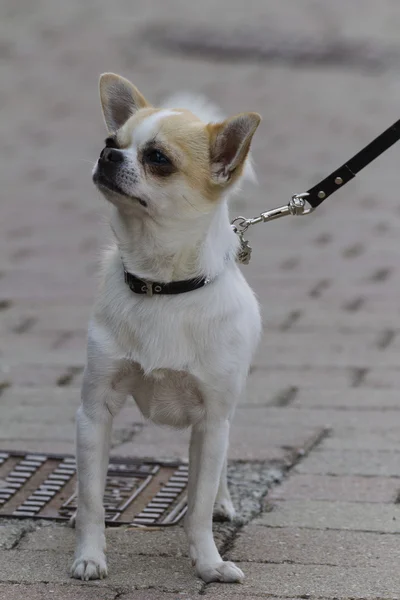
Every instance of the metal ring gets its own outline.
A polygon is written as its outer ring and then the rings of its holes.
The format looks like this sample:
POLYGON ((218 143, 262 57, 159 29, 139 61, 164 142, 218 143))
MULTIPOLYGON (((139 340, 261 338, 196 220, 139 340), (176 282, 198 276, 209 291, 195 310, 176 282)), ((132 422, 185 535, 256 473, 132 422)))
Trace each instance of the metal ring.
POLYGON ((248 229, 249 225, 248 219, 242 216, 237 216, 231 223, 231 224, 236 230, 240 229, 240 232, 243 233, 248 229))
POLYGON ((307 208, 306 203, 306 199, 309 195, 309 192, 299 194, 294 194, 289 202, 288 206, 290 211, 292 215, 301 215, 301 216, 309 214, 315 209, 309 205, 307 208))

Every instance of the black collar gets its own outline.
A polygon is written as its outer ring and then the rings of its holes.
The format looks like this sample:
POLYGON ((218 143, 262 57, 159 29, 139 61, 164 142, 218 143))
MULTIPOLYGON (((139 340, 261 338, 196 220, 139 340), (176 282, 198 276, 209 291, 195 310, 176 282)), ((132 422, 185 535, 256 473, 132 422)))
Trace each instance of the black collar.
POLYGON ((125 282, 134 293, 151 296, 156 295, 172 295, 189 292, 203 287, 209 283, 210 279, 205 277, 181 281, 175 281, 168 283, 153 282, 141 279, 130 273, 124 268, 124 274, 125 282))

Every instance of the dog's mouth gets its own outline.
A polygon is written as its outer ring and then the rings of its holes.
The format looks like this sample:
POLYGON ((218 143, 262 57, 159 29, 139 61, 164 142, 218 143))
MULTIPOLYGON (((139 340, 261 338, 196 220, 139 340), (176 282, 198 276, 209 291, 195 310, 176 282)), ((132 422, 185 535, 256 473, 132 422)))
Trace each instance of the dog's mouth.
POLYGON ((118 195, 128 196, 113 180, 108 177, 102 172, 97 169, 96 170, 93 175, 93 181, 95 185, 101 188, 105 188, 111 191, 120 194, 118 195))
POLYGON ((92 178, 95 185, 101 189, 102 188, 112 192, 129 199, 139 202, 142 206, 146 207, 147 203, 142 199, 138 197, 129 195, 120 188, 113 180, 108 177, 102 172, 97 169, 94 173, 92 178))

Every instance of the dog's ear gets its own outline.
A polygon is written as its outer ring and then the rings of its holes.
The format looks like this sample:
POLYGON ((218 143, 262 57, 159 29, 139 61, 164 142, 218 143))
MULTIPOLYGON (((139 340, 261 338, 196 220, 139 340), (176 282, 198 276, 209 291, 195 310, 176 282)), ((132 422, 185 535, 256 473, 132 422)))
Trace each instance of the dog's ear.
POLYGON ((111 73, 105 73, 101 75, 99 83, 101 103, 105 122, 109 133, 115 133, 135 112, 141 108, 149 107, 150 105, 136 87, 126 79, 118 75, 111 73))
POLYGON ((223 184, 228 182, 243 166, 249 151, 252 138, 261 120, 261 116, 256 113, 242 113, 219 123, 212 123, 207 126, 209 131, 210 139, 210 149, 211 171, 213 180, 217 183, 223 184))

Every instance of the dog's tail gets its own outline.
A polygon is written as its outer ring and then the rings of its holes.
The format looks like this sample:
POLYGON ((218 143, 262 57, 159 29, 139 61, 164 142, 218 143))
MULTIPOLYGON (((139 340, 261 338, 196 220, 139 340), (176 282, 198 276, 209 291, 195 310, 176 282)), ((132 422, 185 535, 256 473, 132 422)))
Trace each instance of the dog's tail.
MULTIPOLYGON (((191 111, 193 114, 206 123, 213 123, 223 121, 226 117, 222 112, 219 107, 212 103, 209 99, 204 96, 195 94, 188 92, 182 92, 172 95, 163 102, 163 107, 172 109, 183 108, 191 111)), ((246 163, 243 175, 246 180, 256 183, 257 179, 252 162, 251 152, 249 154, 246 163)))

